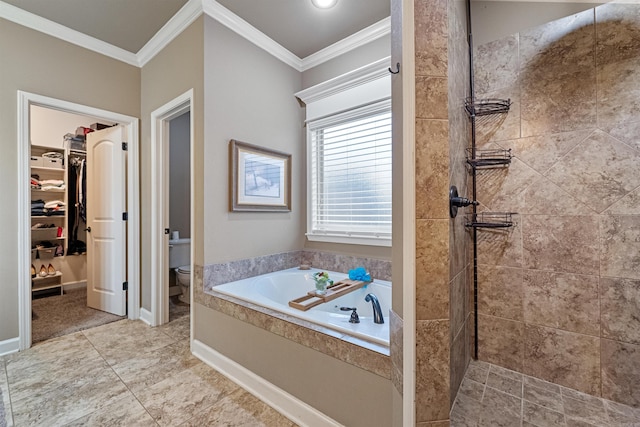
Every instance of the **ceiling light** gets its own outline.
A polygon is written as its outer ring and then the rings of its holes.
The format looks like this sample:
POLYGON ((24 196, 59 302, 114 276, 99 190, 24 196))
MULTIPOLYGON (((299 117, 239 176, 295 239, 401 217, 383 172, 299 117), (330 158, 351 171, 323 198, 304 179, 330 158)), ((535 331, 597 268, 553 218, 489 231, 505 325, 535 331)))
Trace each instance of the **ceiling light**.
POLYGON ((336 5, 337 1, 338 0, 311 0, 314 6, 315 6, 322 9, 327 9, 332 7, 336 5))

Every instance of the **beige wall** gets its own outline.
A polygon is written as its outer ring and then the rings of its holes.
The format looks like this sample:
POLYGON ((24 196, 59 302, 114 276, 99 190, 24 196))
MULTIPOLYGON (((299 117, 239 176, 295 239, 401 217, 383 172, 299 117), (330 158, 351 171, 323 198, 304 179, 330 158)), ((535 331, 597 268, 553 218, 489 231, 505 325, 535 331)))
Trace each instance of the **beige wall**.
POLYGON ((381 59, 391 55, 390 35, 386 35, 382 37, 314 67, 302 73, 302 89, 305 89, 330 79, 381 59))
POLYGON ((190 113, 185 113, 180 116, 170 121, 170 191, 169 219, 171 232, 178 231, 181 238, 190 237, 190 139, 190 113))
POLYGON ((203 159, 204 145, 203 141, 204 113, 204 70, 203 59, 204 45, 203 26, 204 18, 200 17, 142 68, 141 111, 142 116, 140 162, 141 198, 141 281, 142 287, 141 304, 143 308, 150 309, 151 303, 150 264, 149 249, 151 241, 150 216, 150 192, 143 190, 151 187, 151 127, 150 116, 151 112, 189 90, 194 89, 194 109, 192 113, 194 125, 194 150, 193 154, 195 161, 193 172, 196 178, 194 191, 195 199, 194 225, 195 234, 191 239, 195 249, 195 263, 202 263, 203 258, 204 234, 203 220, 204 216, 203 198, 204 188, 203 176, 204 163, 203 159))
POLYGON ((212 19, 206 16, 204 33, 205 89, 205 108, 206 112, 203 180, 206 191, 203 196, 205 220, 203 229, 205 264, 228 261, 295 250, 302 248, 304 216, 301 207, 305 165, 302 125, 303 121, 302 110, 293 94, 300 89, 301 80, 300 73, 212 19), (229 212, 229 142, 232 139, 292 154, 291 212, 229 212))
POLYGON ((344 425, 352 427, 365 426, 391 426, 391 382, 387 379, 245 322, 236 319, 204 306, 198 305, 198 314, 195 325, 198 339, 280 388, 344 425))
POLYGON ((18 220, 14 202, 17 198, 17 187, 24 184, 17 182, 17 89, 136 117, 140 117, 140 69, 7 21, 0 19, 0 107, 0 139, 3 153, 0 159, 0 180, 3 184, 2 198, 8 202, 8 207, 0 212, 0 222, 6 226, 5 243, 0 249, 0 275, 3 279, 0 286, 0 341, 18 337, 18 272, 16 268, 18 258, 16 250, 18 244, 17 227, 18 220))
POLYGON ((640 67, 636 36, 640 28, 640 5, 610 4, 515 34, 476 48, 477 96, 512 98, 513 106, 505 118, 481 122, 480 142, 484 147, 512 149, 515 157, 508 169, 482 173, 478 177, 478 200, 490 211, 518 211, 517 226, 505 232, 481 232, 479 240, 479 355, 480 359, 591 394, 638 407, 640 403, 640 257, 640 144, 639 99, 640 67))

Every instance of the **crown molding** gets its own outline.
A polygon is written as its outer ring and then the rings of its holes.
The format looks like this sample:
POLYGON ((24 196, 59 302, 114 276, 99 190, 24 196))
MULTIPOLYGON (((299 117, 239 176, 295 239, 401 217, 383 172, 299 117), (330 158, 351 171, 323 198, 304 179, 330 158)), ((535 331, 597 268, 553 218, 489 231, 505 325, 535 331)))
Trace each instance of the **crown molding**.
POLYGON ((139 62, 136 54, 110 44, 39 16, 4 2, 0 1, 0 17, 15 23, 48 35, 107 56, 134 66, 138 66, 139 62))
POLYGON ((160 52, 174 39, 193 23, 203 12, 203 5, 202 0, 190 0, 140 49, 136 55, 139 67, 141 67, 145 65, 160 52))
POLYGON ((299 71, 302 71, 302 60, 294 54, 273 40, 244 20, 227 9, 215 0, 203 0, 203 7, 204 13, 238 34, 257 46, 261 48, 288 65, 299 71))
POLYGON ((300 72, 305 71, 390 33, 390 18, 386 18, 332 45, 302 59, 297 56, 241 18, 214 0, 190 0, 142 47, 136 54, 21 9, 0 0, 0 17, 15 23, 123 62, 138 67, 144 66, 203 13, 209 16, 278 59, 300 72))
POLYGON ((389 66, 391 57, 389 56, 357 69, 311 87, 295 93, 296 97, 306 104, 314 102, 332 95, 389 75, 389 66))
POLYGON ((302 59, 302 66, 300 71, 305 71, 350 51, 373 41, 390 33, 391 29, 391 23, 390 16, 386 18, 323 49, 302 59))

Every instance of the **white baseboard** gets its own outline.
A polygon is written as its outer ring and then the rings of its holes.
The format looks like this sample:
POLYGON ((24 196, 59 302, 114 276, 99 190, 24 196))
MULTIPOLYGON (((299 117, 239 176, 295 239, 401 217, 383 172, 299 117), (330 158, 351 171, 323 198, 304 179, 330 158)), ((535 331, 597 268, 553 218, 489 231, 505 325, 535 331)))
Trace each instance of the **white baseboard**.
POLYGON ((151 312, 142 307, 140 309, 140 314, 139 319, 151 327, 152 323, 153 317, 151 312))
POLYGON ((20 348, 19 343, 20 342, 19 337, 15 337, 17 338, 7 339, 9 340, 0 341, 0 356, 1 356, 8 354, 18 352, 20 348))
POLYGON ((86 280, 84 281, 80 281, 63 283, 62 285, 64 289, 76 289, 86 287, 87 283, 86 280))
POLYGON ((197 340, 193 340, 191 346, 192 353, 201 360, 224 375, 267 404, 300 426, 318 426, 337 427, 342 425, 318 410, 262 378, 246 368, 197 340))

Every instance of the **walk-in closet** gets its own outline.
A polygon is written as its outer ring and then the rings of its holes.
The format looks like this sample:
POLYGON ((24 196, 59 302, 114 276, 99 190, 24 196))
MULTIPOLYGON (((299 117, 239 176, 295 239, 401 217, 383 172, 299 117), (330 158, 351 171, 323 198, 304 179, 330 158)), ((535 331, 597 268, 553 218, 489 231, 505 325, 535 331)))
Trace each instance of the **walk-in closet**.
POLYGON ((87 307, 87 232, 91 230, 87 225, 87 173, 94 165, 87 163, 86 134, 110 127, 115 123, 106 123, 95 118, 32 105, 30 109, 30 131, 31 255, 32 305, 32 342, 36 343, 51 338, 117 320, 123 317, 87 307))

